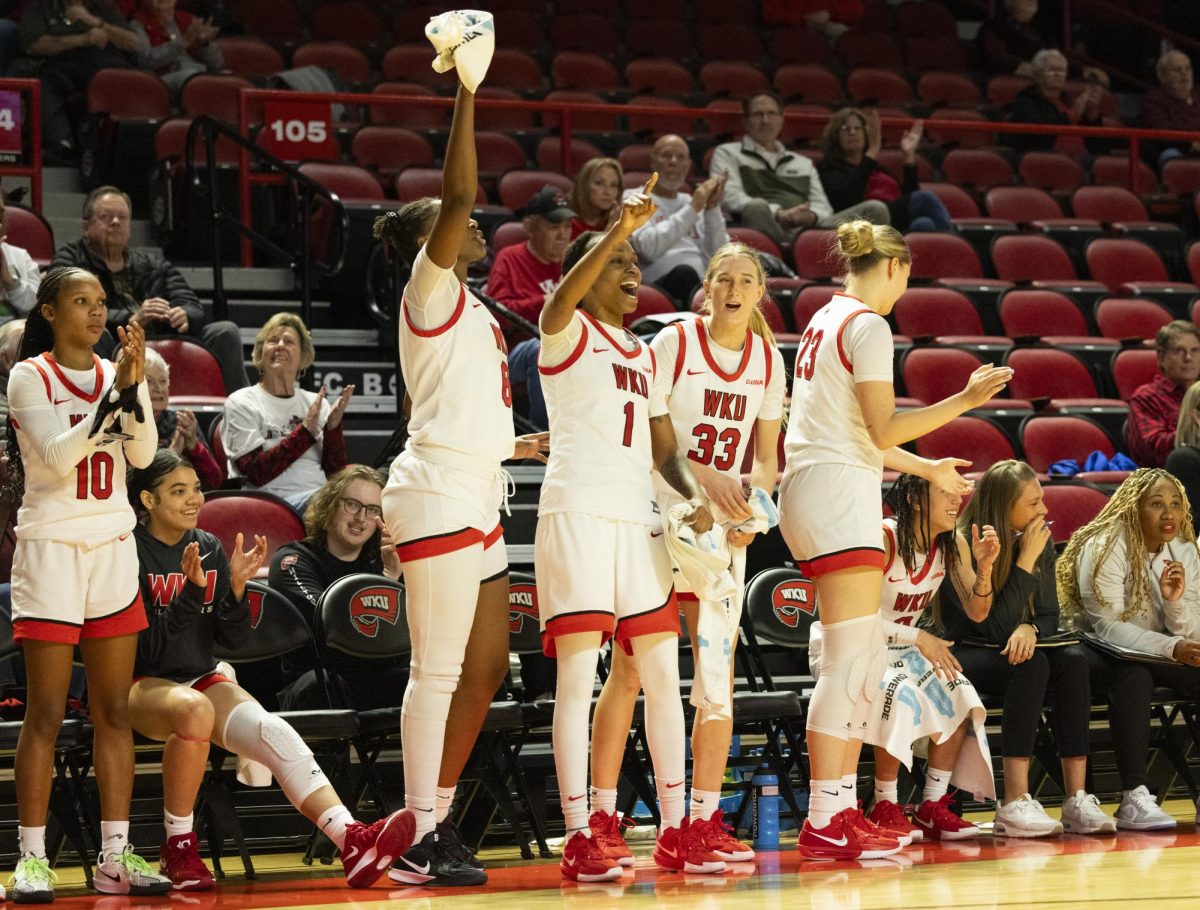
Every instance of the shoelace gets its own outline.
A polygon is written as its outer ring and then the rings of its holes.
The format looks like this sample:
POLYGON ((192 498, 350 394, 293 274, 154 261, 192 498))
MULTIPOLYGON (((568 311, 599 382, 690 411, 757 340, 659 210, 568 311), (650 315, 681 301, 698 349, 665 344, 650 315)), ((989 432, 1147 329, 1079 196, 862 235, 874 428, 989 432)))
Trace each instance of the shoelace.
POLYGON ((1152 794, 1147 791, 1143 793, 1134 792, 1130 793, 1126 799, 1144 811, 1149 811, 1159 808, 1157 803, 1152 794))
POLYGON ((710 819, 704 821, 714 832, 717 836, 732 839, 736 839, 734 826, 725 822, 724 818, 724 814, 722 810, 716 809, 710 819))
POLYGON ((50 866, 46 858, 29 856, 19 862, 16 869, 10 878, 7 884, 10 889, 14 886, 18 872, 23 872, 25 878, 29 880, 41 880, 53 884, 57 883, 57 874, 50 866))
POLYGON ((1100 812, 1100 803, 1098 797, 1093 794, 1087 794, 1079 801, 1083 806, 1097 812, 1100 812))
POLYGON ((447 853, 459 861, 468 862, 474 859, 475 853, 462 840, 456 828, 451 827, 438 831, 438 843, 443 845, 447 853))
POLYGON ((110 857, 112 861, 117 862, 133 875, 141 875, 154 876, 153 871, 147 862, 140 856, 134 852, 128 845, 120 854, 110 857))
POLYGON ((948 821, 952 820, 956 822, 962 821, 959 817, 952 809, 950 805, 952 799, 952 795, 948 793, 937 800, 933 805, 931 811, 931 815, 934 821, 948 821))

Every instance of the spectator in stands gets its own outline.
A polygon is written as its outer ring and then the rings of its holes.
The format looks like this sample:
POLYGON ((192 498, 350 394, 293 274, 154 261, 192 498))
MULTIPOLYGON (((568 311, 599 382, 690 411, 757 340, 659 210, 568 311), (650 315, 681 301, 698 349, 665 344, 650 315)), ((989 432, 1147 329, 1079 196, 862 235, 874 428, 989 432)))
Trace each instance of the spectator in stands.
POLYGON ((720 205, 724 197, 726 177, 716 174, 696 187, 693 193, 686 192, 687 178, 692 164, 688 147, 680 136, 669 134, 658 139, 651 149, 651 165, 658 178, 650 196, 658 209, 647 222, 632 235, 630 242, 638 257, 643 282, 656 284, 672 297, 680 309, 686 309, 696 288, 700 285, 709 260, 718 248, 729 241, 720 205))
MULTIPOLYGON (((1041 50, 1032 59, 1034 84, 1023 89, 1014 100, 1009 118, 1010 122, 1055 125, 1099 125, 1102 90, 1094 81, 1071 100, 1064 92, 1068 69, 1066 57, 1057 50, 1041 50)), ((1077 136, 1057 136, 1053 134, 1010 134, 1007 138, 1008 144, 1020 151, 1056 151, 1081 161, 1088 159, 1089 147, 1095 147, 1094 143, 1077 136)))
POLYGON ((7 243, 7 225, 6 202, 0 193, 0 319, 26 314, 33 308, 36 298, 36 293, 41 281, 41 272, 37 264, 25 249, 7 243))
POLYGON ((904 154, 903 184, 899 183, 876 160, 882 144, 879 114, 874 108, 863 111, 844 107, 830 118, 822 136, 823 157, 816 168, 831 205, 834 209, 847 209, 869 198, 884 202, 888 208, 891 225, 901 231, 947 231, 951 229, 950 215, 935 193, 920 189, 915 155, 923 132, 923 121, 917 120, 901 139, 900 146, 904 154))
POLYGON ((544 395, 537 366, 538 355, 540 348, 540 338, 531 338, 514 345, 508 356, 510 382, 513 388, 514 408, 525 415, 535 430, 547 430, 549 425, 544 395))
POLYGON ((1200 378, 1200 327, 1187 320, 1175 320, 1157 330, 1155 342, 1158 356, 1159 374, 1151 381, 1137 388, 1129 400, 1129 415, 1126 432, 1127 442, 1132 459, 1141 467, 1162 467, 1175 445, 1182 401, 1188 388, 1200 378))
POLYGON ((134 32, 109 0, 30 0, 20 21, 20 35, 24 57, 10 68, 11 76, 33 76, 41 81, 42 124, 46 163, 69 163, 77 160, 77 147, 68 104, 73 94, 85 92, 91 76, 102 68, 128 68, 138 43, 134 32))
POLYGON ((576 214, 571 223, 571 240, 587 231, 605 231, 619 213, 624 181, 623 169, 617 159, 601 157, 590 159, 582 165, 566 202, 576 214))
POLYGON ((1057 43, 1052 29, 1037 17, 1038 0, 1005 0, 1003 10, 998 11, 994 18, 985 22, 979 32, 977 40, 986 68, 993 73, 1008 73, 1033 78, 1032 57, 1039 51, 1056 47, 1057 43))
MULTIPOLYGON (((1157 62, 1156 71, 1160 86, 1147 91, 1143 105, 1143 126, 1153 129, 1187 130, 1200 132, 1200 107, 1195 96, 1193 69, 1190 59, 1183 51, 1171 50, 1162 55, 1157 62)), ((1154 144, 1161 150, 1158 156, 1159 167, 1171 158, 1200 153, 1200 142, 1171 142, 1161 141, 1154 144)))
MULTIPOLYGON (((170 387, 170 366, 159 352, 147 346, 145 356, 145 376, 157 428, 159 447, 168 447, 187 458, 194 468, 205 490, 214 490, 221 486, 225 474, 211 451, 203 440, 197 419, 191 411, 186 409, 174 410, 169 407, 170 387)), ((0 360, 4 356, 0 350, 0 360)))
POLYGON ((766 23, 804 25, 822 33, 832 45, 861 18, 865 9, 862 0, 763 0, 762 5, 763 18, 766 23))
MULTIPOLYGON (((1190 385, 1184 395, 1180 406, 1175 438, 1175 447, 1166 459, 1165 468, 1182 483, 1191 504, 1193 527, 1197 524, 1196 506, 1200 501, 1200 381, 1190 385)), ((0 347, 0 359, 4 352, 0 347)))
POLYGON ((1123 791, 1116 817, 1118 827, 1136 830, 1175 829, 1176 820, 1161 809, 1148 789, 1147 771, 1151 731, 1151 703, 1155 686, 1169 687, 1182 697, 1200 702, 1200 571, 1200 562, 1186 494, 1180 482, 1165 470, 1140 468, 1125 480, 1094 520, 1073 534, 1057 565, 1058 590, 1064 618, 1115 645, 1146 653, 1172 663, 1117 660, 1108 661, 1120 675, 1110 712, 1114 749, 1123 791))
MULTIPOLYGON (((571 235, 571 221, 576 214, 556 187, 548 184, 531 196, 523 211, 522 223, 528 236, 526 243, 509 245, 498 252, 488 278, 486 293, 515 313, 536 325, 543 306, 561 280, 561 262, 571 235)), ((519 332, 520 337, 527 337, 525 332, 519 332)))
POLYGON ((722 144, 714 151, 710 172, 727 178, 723 202, 727 211, 740 217, 743 224, 767 234, 782 248, 788 248, 798 233, 812 227, 833 229, 842 221, 863 218, 877 224, 888 224, 888 207, 881 201, 868 199, 837 212, 831 207, 815 165, 808 157, 787 150, 779 138, 783 124, 782 104, 776 94, 763 92, 743 99, 743 115, 746 134, 741 141, 722 144))
POLYGON ((136 56, 138 66, 156 73, 173 92, 178 92, 186 80, 196 73, 220 71, 225 64, 220 48, 213 42, 220 30, 210 20, 200 19, 190 13, 176 10, 176 0, 142 0, 142 4, 131 16, 131 25, 139 40, 136 56))
MULTIPOLYGON (((381 494, 386 479, 378 470, 362 465, 351 465, 331 476, 313 496, 304 514, 306 538, 280 547, 271 562, 268 582, 270 587, 286 596, 315 629, 315 609, 324 591, 337 580, 348 575, 367 573, 399 579, 402 565, 381 516, 381 494)), ((344 683, 351 707, 360 711, 400 705, 408 679, 407 660, 353 658, 319 644, 322 664, 344 683)), ((302 710, 325 707, 323 683, 317 678, 315 655, 307 648, 283 656, 283 672, 287 685, 278 695, 281 710, 302 710)))
POLYGON ((317 394, 296 387, 297 377, 314 363, 315 355, 310 332, 298 315, 284 312, 273 315, 256 335, 251 361, 260 375, 259 383, 229 395, 224 410, 223 440, 229 463, 230 476, 247 478, 250 486, 282 497, 302 514, 311 496, 324 485, 327 477, 345 468, 347 461, 342 419, 355 387, 347 384, 330 406, 324 385, 317 394))
POLYGON ((18 354, 25 327, 25 319, 14 319, 0 326, 0 445, 7 442, 7 418, 9 407, 7 392, 8 377, 12 368, 18 360, 18 354))
POLYGON ((82 209, 82 238, 57 250, 51 266, 77 266, 95 274, 104 288, 108 304, 108 327, 111 331, 130 322, 137 322, 147 331, 147 337, 181 335, 197 339, 211 350, 220 364, 227 394, 248 386, 239 327, 231 321, 209 322, 199 299, 177 268, 161 257, 141 249, 131 249, 131 201, 129 195, 114 186, 102 186, 88 194, 82 209))
POLYGON ((15 18, 15 14, 20 12, 24 0, 0 0, 0 33, 0 75, 7 75, 9 67, 21 55, 21 39, 20 28, 15 18))

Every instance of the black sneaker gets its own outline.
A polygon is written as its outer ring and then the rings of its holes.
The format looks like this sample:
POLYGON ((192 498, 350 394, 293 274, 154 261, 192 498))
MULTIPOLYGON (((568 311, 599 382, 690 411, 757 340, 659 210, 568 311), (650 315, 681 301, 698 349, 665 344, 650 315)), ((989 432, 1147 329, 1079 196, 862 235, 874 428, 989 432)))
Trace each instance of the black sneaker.
POLYGON ((448 886, 473 886, 487 884, 487 875, 475 866, 469 864, 455 854, 448 842, 440 840, 436 830, 427 834, 403 856, 394 862, 388 873, 390 880, 409 885, 448 886))
POLYGON ((461 836, 453 822, 446 820, 436 826, 436 830, 439 842, 443 843, 447 851, 471 868, 485 874, 486 879, 485 867, 476 857, 475 852, 462 841, 461 836))

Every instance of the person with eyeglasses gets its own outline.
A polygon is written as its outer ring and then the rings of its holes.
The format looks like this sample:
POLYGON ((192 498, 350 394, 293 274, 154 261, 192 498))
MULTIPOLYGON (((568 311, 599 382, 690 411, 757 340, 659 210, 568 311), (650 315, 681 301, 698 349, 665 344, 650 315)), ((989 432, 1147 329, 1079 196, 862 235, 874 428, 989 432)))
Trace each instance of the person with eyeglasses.
MULTIPOLYGON (((340 578, 362 572, 400 578, 401 564, 393 542, 382 519, 381 495, 386 479, 377 469, 353 464, 333 475, 311 498, 304 516, 306 538, 280 547, 271 561, 268 586, 286 596, 315 628, 315 608, 326 589, 340 578)), ((407 662, 352 657, 320 645, 322 663, 343 682, 351 707, 362 710, 400 705, 409 676, 407 662)), ((296 650, 281 658, 285 685, 278 694, 281 710, 303 710, 325 707, 323 689, 316 673, 316 657, 307 649, 296 650)))
POLYGON ((1141 467, 1162 467, 1176 445, 1176 437, 1182 401, 1186 390, 1200 378, 1200 328, 1188 320, 1175 320, 1157 330, 1155 341, 1159 371, 1151 381, 1137 388, 1129 400, 1129 415, 1126 432, 1126 438, 1131 458, 1141 467))

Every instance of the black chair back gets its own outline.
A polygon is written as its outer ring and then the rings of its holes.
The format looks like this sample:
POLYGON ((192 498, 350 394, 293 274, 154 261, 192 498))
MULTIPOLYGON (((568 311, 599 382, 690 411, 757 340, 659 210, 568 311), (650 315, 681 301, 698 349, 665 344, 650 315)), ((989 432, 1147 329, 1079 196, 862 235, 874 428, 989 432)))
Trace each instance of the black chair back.
POLYGON ((404 587, 399 583, 380 575, 360 573, 339 578, 323 594, 317 606, 317 637, 332 649, 354 657, 379 658, 407 656, 412 647, 405 613, 404 587))
POLYGON ((311 632, 307 622, 294 605, 283 595, 259 581, 247 581, 246 591, 251 613, 250 633, 233 648, 216 646, 214 652, 217 659, 236 664, 276 658, 311 643, 311 632))
POLYGON ((809 628, 817 617, 817 605, 814 584, 794 568, 771 568, 758 573, 750 582, 747 588, 744 614, 755 636, 772 644, 787 648, 807 648, 809 643, 809 628))
POLYGON ((532 574, 520 572, 511 572, 509 578, 509 613, 510 651, 517 654, 542 653, 538 608, 536 581, 532 574))

